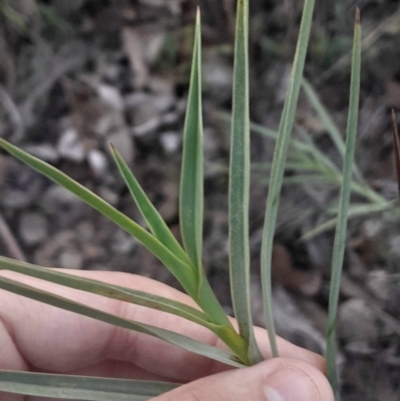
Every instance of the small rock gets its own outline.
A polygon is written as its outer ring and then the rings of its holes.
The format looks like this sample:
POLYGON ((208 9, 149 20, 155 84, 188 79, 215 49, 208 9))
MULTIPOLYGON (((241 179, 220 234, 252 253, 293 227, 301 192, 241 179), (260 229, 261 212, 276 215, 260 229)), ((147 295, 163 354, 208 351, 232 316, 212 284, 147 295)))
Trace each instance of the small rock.
POLYGON ((176 100, 174 96, 168 95, 158 95, 154 100, 154 105, 156 108, 160 113, 164 113, 170 110, 175 104, 176 100))
POLYGON ((103 186, 98 188, 97 192, 100 197, 108 203, 114 206, 115 206, 118 204, 119 198, 118 194, 106 187, 103 186))
POLYGON ((99 177, 103 176, 107 171, 108 169, 108 162, 106 157, 103 152, 100 151, 96 149, 91 149, 88 153, 87 157, 88 163, 91 169, 96 176, 99 177))
MULTIPOLYGON (((294 298, 282 287, 276 286, 273 293, 273 311, 276 318, 276 329, 278 334, 296 345, 303 347, 318 353, 322 353, 324 348, 325 343, 324 336, 314 327, 313 323, 302 311, 294 298)), ((262 304, 256 312, 256 316, 259 316, 258 320, 262 320, 262 304)), ((253 284, 252 291, 256 291, 256 286, 253 284)))
POLYGON ((166 132, 161 135, 160 141, 162 146, 166 153, 170 153, 169 154, 177 152, 179 148, 181 143, 181 139, 180 135, 175 132, 166 132))
POLYGON ((364 223, 364 228, 366 237, 369 239, 373 239, 377 237, 382 231, 384 227, 382 220, 372 219, 370 219, 364 223))
POLYGON ((19 225, 19 233, 21 238, 26 245, 31 246, 36 245, 40 243, 46 239, 48 235, 48 229, 46 220, 43 216, 38 213, 34 212, 26 212, 21 215, 19 225))
POLYGON ((11 188, 6 188, 2 193, 1 199, 1 203, 4 208, 16 210, 26 208, 33 202, 29 198, 24 190, 15 189, 11 188))
POLYGON ((389 299, 388 286, 388 275, 386 271, 382 270, 376 270, 369 272, 367 277, 366 284, 367 289, 378 299, 385 302, 389 299))
POLYGON ((400 277, 398 274, 394 274, 389 276, 388 285, 389 289, 388 294, 388 299, 387 306, 389 311, 398 319, 400 318, 400 312, 399 308, 400 302, 400 277))
POLYGON ((394 258, 395 260, 399 260, 400 254, 400 236, 395 236, 391 238, 389 243, 390 245, 389 253, 390 251, 390 256, 394 258))
POLYGON ((102 84, 97 89, 100 97, 106 104, 113 108, 113 109, 122 111, 124 107, 124 102, 122 97, 119 91, 114 87, 110 85, 102 84))
POLYGON ((129 115, 133 122, 132 133, 136 136, 142 137, 154 132, 160 125, 160 119, 159 112, 155 106, 155 97, 141 92, 129 96, 125 100, 128 115, 129 115))
POLYGON ((93 223, 90 221, 85 221, 87 220, 80 222, 76 228, 76 237, 78 241, 83 243, 87 243, 93 239, 95 235, 95 229, 93 223))
POLYGON ((85 155, 85 149, 83 143, 80 141, 78 133, 74 128, 68 128, 62 135, 57 146, 58 151, 61 157, 65 158, 65 159, 73 161, 77 163, 83 162, 85 155))
POLYGON ((51 224, 56 229, 64 229, 74 227, 76 223, 82 219, 87 217, 90 212, 90 207, 67 190, 61 187, 56 186, 52 186, 43 194, 39 204, 45 214, 51 217, 51 224))
POLYGON ((163 114, 160 118, 160 125, 164 126, 169 125, 173 125, 177 123, 179 119, 179 116, 177 112, 168 112, 170 113, 163 114))
POLYGON ((81 255, 77 250, 73 249, 69 250, 67 250, 62 253, 59 258, 59 266, 63 268, 74 269, 81 269, 83 265, 83 259, 81 255))
POLYGON ((43 189, 43 184, 45 180, 42 176, 28 166, 16 162, 11 164, 11 165, 4 177, 4 189, 1 190, 0 202, 5 208, 9 208, 15 210, 25 208, 34 203, 40 195, 43 189))
POLYGON ((28 145, 24 147, 24 150, 34 156, 39 158, 40 159, 50 163, 56 163, 59 159, 59 155, 56 149, 51 145, 47 144, 44 144, 40 145, 28 145))
POLYGON ((65 230, 67 231, 62 231, 51 236, 43 244, 40 248, 35 251, 33 259, 35 263, 41 266, 48 267, 54 267, 58 266, 59 260, 60 255, 65 251, 75 247, 74 243, 75 239, 75 232, 72 230, 65 230))
POLYGON ((378 335, 377 317, 371 308, 370 309, 364 300, 354 298, 345 302, 340 306, 338 314, 338 332, 340 337, 348 343, 364 343, 368 344, 376 339, 378 335))
POLYGON ((217 52, 210 53, 208 58, 205 62, 203 68, 203 79, 205 90, 217 104, 222 104, 231 98, 232 94, 232 81, 233 71, 231 65, 228 64, 225 59, 220 56, 217 52))
POLYGON ((58 186, 51 186, 44 194, 41 201, 41 204, 44 211, 49 214, 53 214, 58 213, 63 209, 64 213, 66 208, 70 208, 72 205, 80 202, 78 198, 72 193, 66 189, 62 187, 58 186))
POLYGON ((172 96, 175 92, 175 84, 173 80, 160 77, 161 76, 153 76, 151 80, 149 82, 149 89, 150 89, 152 93, 156 93, 158 95, 167 95, 172 96))
POLYGON ((113 236, 111 240, 111 249, 115 252, 121 254, 127 254, 134 250, 134 249, 136 245, 137 244, 135 239, 130 235, 119 229, 118 229, 113 236))

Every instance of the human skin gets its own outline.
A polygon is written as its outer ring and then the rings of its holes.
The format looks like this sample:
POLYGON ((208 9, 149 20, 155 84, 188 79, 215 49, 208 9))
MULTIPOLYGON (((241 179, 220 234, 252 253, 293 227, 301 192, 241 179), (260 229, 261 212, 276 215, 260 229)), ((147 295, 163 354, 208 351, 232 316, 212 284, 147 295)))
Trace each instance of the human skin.
MULTIPOLYGON (((266 331, 256 327, 256 336, 262 353, 266 360, 256 366, 242 369, 233 369, 221 363, 194 354, 147 335, 120 328, 28 299, 5 291, 0 290, 0 369, 100 376, 119 378, 170 381, 184 384, 177 389, 158 397, 153 401, 231 401, 333 401, 333 394, 324 375, 325 363, 321 356, 300 348, 282 339, 278 339, 280 358, 272 359, 266 331)), ((9 272, 2 271, 2 275, 124 318, 152 325, 177 332, 214 346, 226 348, 215 335, 206 329, 182 318, 169 314, 135 305, 90 294, 9 272)), ((62 270, 68 273, 134 289, 149 292, 195 306, 188 296, 172 288, 151 279, 126 273, 62 270)), ((39 401, 39 397, 29 397, 0 393, 0 401, 39 401)))

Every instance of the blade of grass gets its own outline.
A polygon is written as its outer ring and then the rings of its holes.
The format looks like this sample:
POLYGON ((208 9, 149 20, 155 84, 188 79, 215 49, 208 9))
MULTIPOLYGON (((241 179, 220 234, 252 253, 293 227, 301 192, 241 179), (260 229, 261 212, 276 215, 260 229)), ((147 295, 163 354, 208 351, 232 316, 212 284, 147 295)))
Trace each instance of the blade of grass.
MULTIPOLYGON (((184 130, 183 153, 180 187, 180 219, 181 231, 184 247, 192 263, 197 282, 197 292, 193 297, 212 321, 225 326, 233 333, 233 327, 230 322, 210 286, 202 266, 203 204, 204 199, 203 143, 202 98, 201 65, 201 24, 200 9, 197 13, 190 85, 184 130)), ((233 339, 229 336, 222 339, 231 342, 231 347, 242 342, 233 339)), ((239 345, 238 354, 244 354, 239 345)))
POLYGON ((179 316, 209 328, 214 328, 214 326, 203 312, 185 304, 162 297, 144 292, 105 283, 100 281, 83 278, 76 276, 63 273, 56 270, 37 266, 0 256, 0 270, 4 269, 64 286, 87 292, 130 303, 147 307, 179 316))
POLYGON ((9 393, 33 396, 52 397, 63 399, 83 400, 92 401, 145 401, 172 390, 179 386, 171 383, 116 379, 93 377, 76 376, 26 372, 6 371, 2 370, 0 373, 0 391, 9 393))
POLYGON ((12 145, 0 137, 0 146, 7 150, 11 154, 42 174, 59 184, 73 193, 79 198, 98 211, 136 238, 156 256, 174 275, 190 295, 195 295, 197 287, 196 278, 192 273, 191 267, 175 255, 164 245, 157 239, 133 221, 110 205, 102 199, 63 173, 52 166, 34 157, 12 145))
MULTIPOLYGON (((321 175, 314 174, 312 175, 300 175, 288 177, 284 177, 283 180, 283 184, 286 185, 306 184, 315 183, 327 183, 327 179, 326 177, 321 175)), ((270 181, 269 179, 267 179, 261 178, 257 181, 263 184, 267 185, 271 182, 270 181)))
POLYGON ((173 253, 186 263, 190 264, 191 262, 184 250, 171 232, 167 225, 159 213, 153 205, 145 193, 137 180, 119 153, 111 143, 110 145, 111 153, 130 192, 136 204, 154 236, 173 253))
POLYGON ((181 232, 184 246, 198 273, 202 270, 202 246, 203 224, 203 200, 204 196, 203 183, 203 132, 202 109, 201 56, 201 29, 200 12, 198 9, 197 13, 193 57, 188 100, 184 130, 184 141, 180 188, 180 218, 181 232))
POLYGON ((249 229, 249 209, 250 175, 250 139, 249 116, 248 28, 248 0, 239 0, 237 7, 236 33, 233 93, 232 134, 231 145, 229 192, 229 247, 230 275, 232 302, 240 333, 248 345, 248 360, 253 364, 263 360, 255 340, 250 303, 250 278, 249 229))
MULTIPOLYGON (((309 136, 301 127, 297 127, 297 131, 302 134, 303 141, 298 140, 294 138, 290 138, 290 145, 293 150, 293 157, 307 158, 308 154, 312 155, 319 166, 320 171, 327 176, 328 181, 332 181, 333 177, 337 176, 337 182, 341 184, 341 174, 336 166, 332 162, 313 142, 309 136)), ((352 190, 368 199, 373 203, 380 203, 385 202, 385 198, 367 186, 364 182, 360 184, 353 182, 352 186, 352 190)), ((269 139, 276 141, 277 137, 277 132, 255 123, 250 122, 251 131, 269 139)), ((213 114, 221 120, 226 121, 229 117, 230 114, 218 111, 213 114)))
MULTIPOLYGON (((319 116, 330 137, 332 141, 335 145, 341 156, 344 158, 345 152, 345 144, 340 132, 336 125, 333 121, 314 89, 309 82, 304 78, 302 84, 303 89, 309 100, 309 101, 319 116)), ((357 179, 361 182, 365 182, 358 167, 355 163, 353 169, 355 175, 357 179)))
POLYGON ((344 157, 345 151, 345 144, 340 132, 336 125, 328 113, 314 89, 308 81, 303 77, 302 87, 309 101, 319 116, 323 125, 326 129, 332 141, 335 145, 341 156, 344 157))
POLYGON ((287 94, 279 128, 278 135, 273 160, 264 226, 261 256, 261 271, 263 291, 263 300, 266 328, 267 328, 273 356, 278 356, 272 306, 272 290, 271 273, 272 251, 280 194, 287 155, 287 152, 294 123, 295 115, 303 74, 312 22, 315 0, 305 0, 298 41, 287 94))
POLYGON ((396 173, 398 185, 399 197, 400 195, 400 142, 398 130, 397 126, 396 115, 396 114, 393 108, 392 111, 392 116, 393 132, 393 136, 394 150, 396 169, 396 173))
POLYGON ((58 284, 64 286, 91 293, 151 308, 176 315, 203 326, 209 329, 217 335, 230 347, 235 351, 241 345, 237 335, 231 325, 223 325, 212 322, 205 313, 182 303, 148 293, 119 286, 110 285, 96 280, 91 280, 59 272, 59 271, 16 261, 5 257, 0 256, 0 269, 4 269, 58 284))
POLYGON ((236 356, 221 349, 205 344, 183 335, 149 325, 122 318, 84 305, 66 298, 22 284, 10 279, 4 277, 0 277, 0 288, 7 291, 50 305, 104 322, 119 327, 143 333, 162 340, 186 350, 218 361, 234 367, 242 367, 243 365, 238 362, 236 356))
MULTIPOLYGON (((398 204, 398 202, 389 201, 378 204, 371 204, 350 206, 348 209, 348 213, 347 218, 349 219, 362 216, 380 212, 393 208, 395 204, 398 204)), ((332 229, 336 227, 337 222, 337 218, 333 218, 323 223, 317 227, 303 235, 300 239, 300 241, 305 241, 310 239, 324 232, 332 229)))
POLYGON ((349 109, 348 123, 346 135, 346 147, 343 171, 343 180, 340 197, 336 231, 333 251, 331 281, 329 303, 328 323, 327 330, 327 361, 328 377, 334 391, 336 400, 340 400, 340 392, 337 375, 336 364, 336 325, 338 304, 342 271, 346 241, 347 221, 347 215, 350 199, 352 172, 358 126, 359 103, 360 97, 361 53, 361 34, 360 11, 357 7, 355 21, 353 51, 349 109))

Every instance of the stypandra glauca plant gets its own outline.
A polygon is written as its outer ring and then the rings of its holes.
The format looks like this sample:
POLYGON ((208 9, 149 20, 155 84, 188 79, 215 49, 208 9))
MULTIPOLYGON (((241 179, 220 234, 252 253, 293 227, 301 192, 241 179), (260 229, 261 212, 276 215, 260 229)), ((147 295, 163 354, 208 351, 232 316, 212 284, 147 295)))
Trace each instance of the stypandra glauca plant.
MULTIPOLYGON (((239 369, 257 363, 263 360, 255 339, 250 307, 249 280, 250 261, 249 248, 249 212, 250 148, 248 39, 249 21, 249 0, 238 0, 235 40, 232 124, 229 193, 229 220, 230 278, 233 308, 238 327, 234 327, 212 291, 202 266, 203 194, 203 144, 201 62, 201 42, 200 11, 197 15, 190 85, 184 133, 183 157, 180 186, 180 220, 182 245, 173 235, 116 149, 111 144, 110 151, 129 190, 148 227, 142 227, 99 197, 52 166, 28 154, 0 138, 0 146, 18 159, 68 190, 133 236, 162 262, 178 280, 186 292, 198 304, 198 309, 169 299, 147 293, 66 274, 59 271, 0 257, 0 269, 14 272, 79 290, 159 310, 179 316, 209 329, 225 343, 229 351, 211 346, 174 332, 119 317, 0 275, 0 288, 22 296, 123 328, 152 336, 189 351, 218 361, 239 369)), ((265 321, 274 357, 279 355, 272 312, 271 277, 271 265, 272 247, 287 154, 293 128, 312 23, 315 0, 305 0, 297 46, 276 141, 270 176, 261 254, 261 268, 265 321)), ((0 391, 38 396, 92 400, 145 400, 173 389, 177 384, 145 381, 122 380, 4 371, 0 371, 0 391)), ((339 399, 339 386, 336 374, 335 351, 335 329, 340 279, 344 254, 348 206, 352 181, 353 161, 358 118, 361 56, 361 32, 359 11, 357 10, 355 27, 348 125, 334 248, 327 340, 327 355, 329 378, 339 399)))

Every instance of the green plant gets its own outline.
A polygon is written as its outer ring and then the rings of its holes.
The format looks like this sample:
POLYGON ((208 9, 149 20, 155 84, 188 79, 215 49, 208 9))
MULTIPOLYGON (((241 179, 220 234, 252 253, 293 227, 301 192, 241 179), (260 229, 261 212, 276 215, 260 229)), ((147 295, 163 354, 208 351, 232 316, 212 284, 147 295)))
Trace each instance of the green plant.
MULTIPOLYGON (((302 128, 295 125, 295 131, 296 135, 290 142, 291 153, 285 166, 286 171, 290 171, 292 175, 284 177, 283 185, 304 184, 310 185, 323 183, 328 186, 340 189, 343 182, 343 173, 318 147, 307 132, 302 128)), ((359 197, 357 203, 351 203, 348 210, 348 219, 360 217, 387 210, 395 216, 399 216, 396 206, 397 201, 388 201, 373 189, 369 185, 362 175, 356 163, 354 163, 351 187, 351 193, 359 197)), ((303 79, 302 87, 306 96, 319 118, 339 154, 344 158, 345 146, 341 133, 332 119, 313 88, 307 80, 303 79)), ((336 217, 338 210, 338 199, 333 198, 324 211, 326 221, 303 235, 301 240, 307 240, 328 230, 334 229, 337 221, 336 217)), ((269 184, 269 179, 265 178, 272 165, 265 162, 251 165, 259 183, 269 184)), ((252 122, 251 127, 252 131, 275 141, 279 133, 252 122)), ((225 120, 227 115, 221 113, 220 117, 225 120)))
MULTIPOLYGON (((259 362, 262 358, 255 339, 250 309, 249 276, 248 212, 250 163, 249 138, 250 133, 248 65, 248 0, 239 0, 237 10, 230 175, 229 196, 229 215, 230 271, 233 306, 239 329, 235 330, 211 289, 202 265, 203 185, 203 136, 201 94, 201 50, 200 13, 197 17, 191 78, 184 134, 184 145, 180 192, 180 219, 183 247, 175 238, 113 145, 111 152, 132 195, 150 230, 143 228, 100 198, 58 170, 1 139, 0 146, 23 162, 64 187, 132 235, 154 254, 174 275, 185 290, 199 306, 199 310, 169 299, 126 288, 71 276, 60 272, 0 257, 0 268, 88 292, 160 310, 186 318, 211 330, 230 348, 229 352, 199 342, 179 334, 115 316, 62 297, 17 282, 0 275, 0 288, 36 300, 117 326, 147 334, 193 352, 239 368, 259 362)), ((287 95, 280 123, 272 166, 262 245, 262 278, 266 325, 274 356, 278 355, 273 318, 270 274, 273 238, 288 148, 295 119, 295 113, 303 77, 303 73, 310 33, 315 0, 305 0, 299 38, 287 95)), ((84 398, 90 400, 121 399, 144 400, 173 388, 174 384, 134 381, 122 381, 93 378, 84 380, 69 376, 0 371, 0 391, 37 395, 84 398)), ((352 185, 351 178, 357 123, 361 52, 359 14, 357 14, 355 33, 350 107, 346 146, 342 148, 345 162, 340 181, 342 192, 338 213, 328 334, 328 362, 331 381, 338 395, 335 368, 334 334, 338 288, 342 265, 349 198, 352 185)), ((298 149, 308 148, 316 158, 314 150, 302 142, 298 149)))

